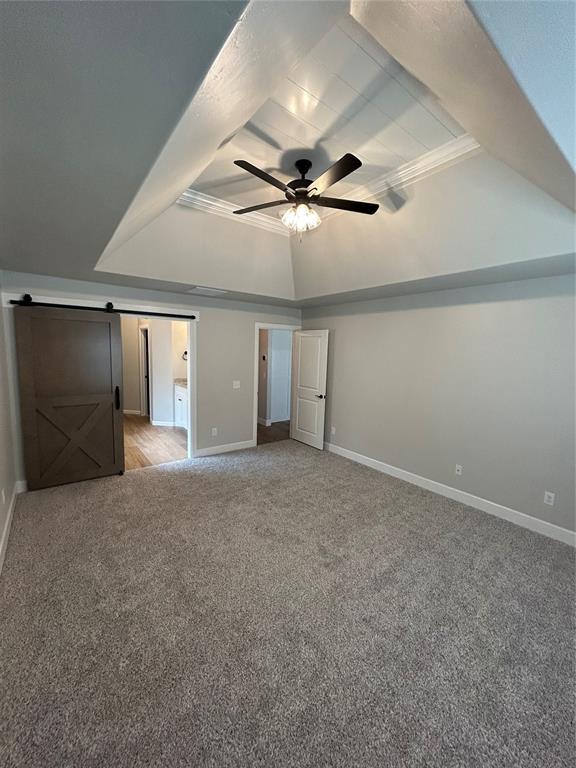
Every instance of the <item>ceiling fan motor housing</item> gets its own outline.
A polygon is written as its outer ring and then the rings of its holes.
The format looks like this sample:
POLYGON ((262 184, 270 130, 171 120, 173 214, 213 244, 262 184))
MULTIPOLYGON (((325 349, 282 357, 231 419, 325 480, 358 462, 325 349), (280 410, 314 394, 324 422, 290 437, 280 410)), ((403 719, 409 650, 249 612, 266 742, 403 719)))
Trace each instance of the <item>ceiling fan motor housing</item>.
POLYGON ((299 189, 306 189, 313 181, 305 178, 307 172, 311 169, 312 165, 311 161, 306 159, 300 159, 295 162, 295 166, 301 175, 301 179, 295 179, 287 183, 287 186, 296 191, 299 189))
POLYGON ((311 169, 312 165, 311 161, 307 159, 300 159, 295 162, 295 166, 300 174, 301 174, 302 178, 305 178, 307 172, 311 169))

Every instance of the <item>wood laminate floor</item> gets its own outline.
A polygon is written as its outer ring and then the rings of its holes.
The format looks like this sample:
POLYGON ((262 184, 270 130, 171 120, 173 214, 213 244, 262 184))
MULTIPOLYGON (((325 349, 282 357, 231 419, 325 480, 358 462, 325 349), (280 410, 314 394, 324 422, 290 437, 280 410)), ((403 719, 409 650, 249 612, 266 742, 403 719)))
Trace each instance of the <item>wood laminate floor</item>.
POLYGON ((182 428, 153 426, 147 417, 134 415, 124 415, 124 433, 125 469, 129 470, 152 466, 187 458, 187 431, 182 428))
POLYGON ((290 435, 290 421, 283 421, 281 422, 275 422, 268 427, 258 424, 257 431, 257 443, 258 445, 276 442, 289 439, 290 435))

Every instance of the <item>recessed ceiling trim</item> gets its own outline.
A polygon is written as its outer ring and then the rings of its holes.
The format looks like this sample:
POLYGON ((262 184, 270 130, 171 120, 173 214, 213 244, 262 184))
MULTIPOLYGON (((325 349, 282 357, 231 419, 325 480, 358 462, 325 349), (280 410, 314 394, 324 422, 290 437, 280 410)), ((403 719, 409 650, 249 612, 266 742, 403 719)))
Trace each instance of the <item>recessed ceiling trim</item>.
MULTIPOLYGON (((466 134, 448 142, 418 158, 380 176, 368 183, 352 191, 346 196, 363 201, 376 197, 394 188, 404 188, 479 152, 481 147, 474 138, 466 134)), ((177 199, 179 204, 231 219, 238 223, 251 225, 289 238, 291 233, 281 222, 268 215, 256 212, 237 217, 234 213, 238 205, 189 188, 177 199)), ((334 216, 341 215, 346 212, 333 210, 322 214, 323 221, 334 216)))
POLYGON ((407 186, 423 179, 440 170, 444 170, 455 162, 477 153, 481 150, 480 144, 470 135, 465 134, 440 146, 416 159, 401 166, 364 186, 372 194, 377 194, 385 191, 391 186, 407 186))
POLYGON ((246 214, 240 217, 233 214, 238 209, 238 205, 189 188, 177 199, 179 204, 234 220, 237 224, 246 224, 278 234, 284 237, 289 237, 289 232, 280 220, 276 220, 266 215, 256 212, 246 214))
MULTIPOLYGON (((355 189, 347 195, 361 201, 365 201, 386 193, 395 188, 404 188, 424 179, 435 173, 446 169, 457 162, 477 154, 481 149, 479 144, 471 135, 465 134, 436 148, 414 160, 407 163, 355 189)), ((323 216, 323 220, 332 216, 341 215, 346 212, 337 210, 328 212, 323 216)))

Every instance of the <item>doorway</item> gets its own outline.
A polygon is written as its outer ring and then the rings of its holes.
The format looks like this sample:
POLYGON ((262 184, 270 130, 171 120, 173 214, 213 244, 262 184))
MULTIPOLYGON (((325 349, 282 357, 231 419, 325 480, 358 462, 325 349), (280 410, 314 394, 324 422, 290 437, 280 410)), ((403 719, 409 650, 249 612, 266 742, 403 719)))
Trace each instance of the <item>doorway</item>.
POLYGON ((150 365, 149 344, 149 325, 143 320, 139 327, 140 377, 141 409, 141 415, 150 417, 150 374, 149 369, 150 365))
POLYGON ((255 412, 256 418, 255 438, 257 446, 290 439, 291 383, 292 347, 293 327, 276 325, 257 325, 256 332, 257 365, 255 386, 256 394, 255 412))
POLYGON ((182 460, 189 456, 190 411, 189 404, 189 322, 167 318, 152 318, 144 316, 121 315, 121 324, 123 359, 123 383, 124 443, 126 471, 182 460))

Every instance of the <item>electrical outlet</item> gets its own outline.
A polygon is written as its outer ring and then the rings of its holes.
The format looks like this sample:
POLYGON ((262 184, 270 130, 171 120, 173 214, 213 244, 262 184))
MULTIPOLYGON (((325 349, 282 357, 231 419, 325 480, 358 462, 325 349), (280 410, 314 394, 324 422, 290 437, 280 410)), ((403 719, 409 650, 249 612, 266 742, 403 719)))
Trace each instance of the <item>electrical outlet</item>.
POLYGON ((1 490, 1 499, 2 505, 5 505, 5 490, 3 487, 1 490))
POLYGON ((233 385, 233 389, 240 389, 240 381, 238 380, 233 380, 232 387, 233 385))
POLYGON ((212 427, 211 430, 211 435, 212 437, 216 437, 218 433, 218 431, 217 427, 212 427))
POLYGON ((335 426, 331 426, 331 428, 330 432, 331 436, 335 436, 336 434, 336 428, 335 426))
POLYGON ((457 464, 456 463, 455 470, 455 474, 459 476, 461 476, 463 473, 463 465, 457 464))
POLYGON ((544 504, 551 506, 554 506, 555 502, 555 492, 545 491, 544 496, 544 504))

